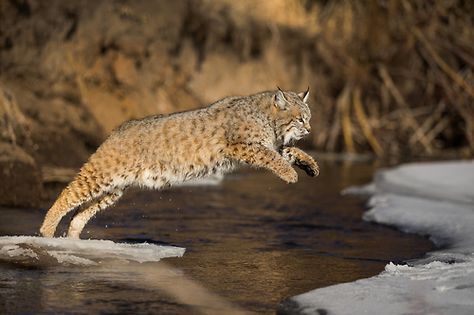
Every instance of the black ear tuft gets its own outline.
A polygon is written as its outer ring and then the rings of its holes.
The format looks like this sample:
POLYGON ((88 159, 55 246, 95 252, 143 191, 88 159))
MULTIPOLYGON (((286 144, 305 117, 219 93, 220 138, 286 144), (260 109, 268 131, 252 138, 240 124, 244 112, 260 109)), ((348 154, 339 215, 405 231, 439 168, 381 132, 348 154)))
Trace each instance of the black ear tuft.
POLYGON ((309 96, 309 85, 307 89, 305 92, 299 93, 298 92, 298 96, 302 99, 304 103, 307 103, 309 96))

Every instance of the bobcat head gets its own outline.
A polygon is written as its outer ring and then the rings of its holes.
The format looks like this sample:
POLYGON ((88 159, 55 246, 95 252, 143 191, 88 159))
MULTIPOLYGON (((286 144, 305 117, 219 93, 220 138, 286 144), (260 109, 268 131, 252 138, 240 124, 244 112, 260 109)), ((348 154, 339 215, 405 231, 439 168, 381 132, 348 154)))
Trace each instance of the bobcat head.
POLYGON ((309 88, 304 92, 298 93, 287 91, 285 92, 278 88, 273 97, 273 112, 274 116, 276 133, 279 141, 286 145, 301 139, 309 133, 311 129, 309 122, 311 117, 310 110, 307 103, 309 95, 309 88))

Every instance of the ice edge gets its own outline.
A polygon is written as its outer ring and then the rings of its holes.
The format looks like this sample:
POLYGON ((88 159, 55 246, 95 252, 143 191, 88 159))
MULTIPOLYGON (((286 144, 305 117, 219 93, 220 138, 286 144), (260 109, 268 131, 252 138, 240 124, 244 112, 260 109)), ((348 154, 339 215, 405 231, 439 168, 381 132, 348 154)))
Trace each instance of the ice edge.
POLYGON ((425 258, 413 261, 408 265, 387 264, 384 272, 374 277, 314 290, 288 299, 281 305, 279 313, 288 314, 288 305, 291 305, 292 314, 321 314, 321 310, 331 314, 422 314, 431 313, 474 314, 474 161, 450 161, 434 163, 411 163, 377 173, 372 184, 362 189, 352 188, 344 193, 368 193, 373 194, 369 201, 370 210, 364 214, 364 220, 396 226, 403 231, 427 235, 439 246, 444 248, 428 253, 425 258))
POLYGON ((173 257, 182 257, 186 249, 178 247, 157 245, 146 243, 131 244, 129 243, 118 243, 108 240, 80 240, 65 238, 47 238, 32 236, 2 236, 0 239, 0 260, 6 262, 12 262, 30 264, 39 264, 44 263, 49 264, 84 265, 95 265, 107 260, 111 260, 143 263, 158 261, 164 258, 173 257))

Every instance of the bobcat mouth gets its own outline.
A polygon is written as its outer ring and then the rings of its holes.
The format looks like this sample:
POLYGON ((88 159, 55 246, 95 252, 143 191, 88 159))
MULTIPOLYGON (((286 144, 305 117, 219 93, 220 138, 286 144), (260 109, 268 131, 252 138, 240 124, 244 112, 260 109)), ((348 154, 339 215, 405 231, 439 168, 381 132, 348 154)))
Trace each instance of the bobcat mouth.
POLYGON ((284 143, 285 145, 294 143, 295 142, 301 139, 305 136, 309 134, 309 131, 305 129, 304 130, 292 129, 287 133, 285 134, 284 139, 284 143))

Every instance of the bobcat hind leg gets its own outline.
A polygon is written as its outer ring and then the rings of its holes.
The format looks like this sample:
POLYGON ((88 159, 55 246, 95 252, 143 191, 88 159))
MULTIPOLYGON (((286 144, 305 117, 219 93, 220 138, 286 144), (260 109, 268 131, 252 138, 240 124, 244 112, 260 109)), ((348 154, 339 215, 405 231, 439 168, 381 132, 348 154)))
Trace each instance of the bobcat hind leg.
POLYGON ((86 191, 81 189, 81 184, 77 181, 73 181, 66 187, 52 206, 47 213, 40 229, 40 232, 43 237, 53 237, 57 227, 63 217, 68 213, 79 207, 83 204, 93 199, 92 195, 86 191))
POLYGON ((87 207, 79 211, 72 219, 69 227, 67 236, 71 238, 79 238, 80 235, 85 226, 91 218, 95 216, 95 214, 117 202, 122 195, 124 191, 117 189, 104 195, 95 200, 87 207))

